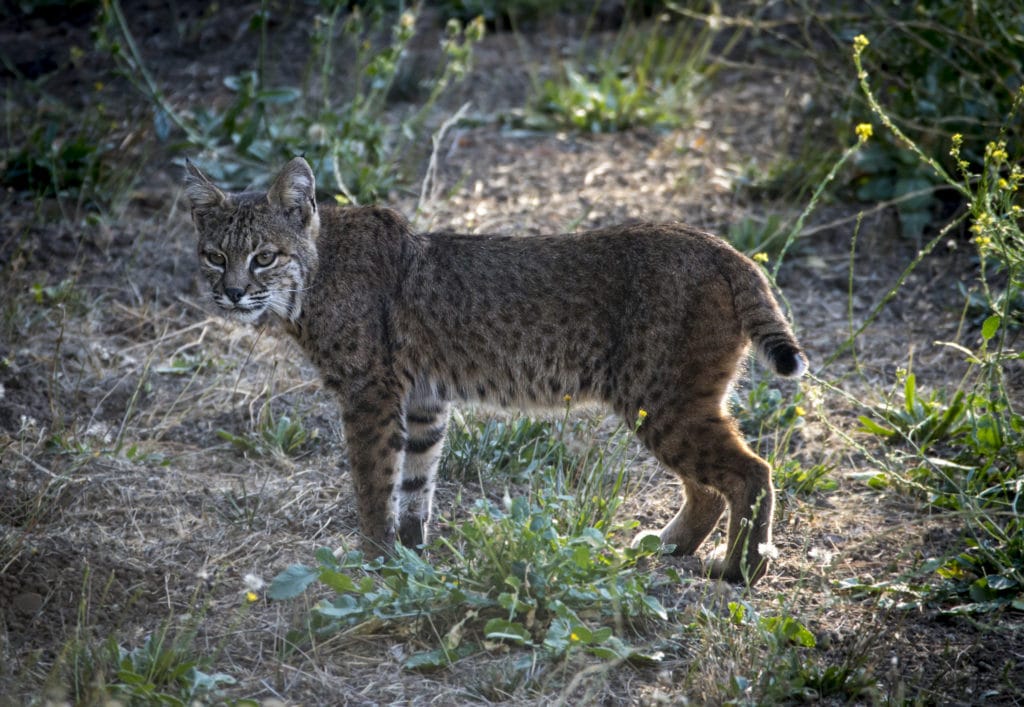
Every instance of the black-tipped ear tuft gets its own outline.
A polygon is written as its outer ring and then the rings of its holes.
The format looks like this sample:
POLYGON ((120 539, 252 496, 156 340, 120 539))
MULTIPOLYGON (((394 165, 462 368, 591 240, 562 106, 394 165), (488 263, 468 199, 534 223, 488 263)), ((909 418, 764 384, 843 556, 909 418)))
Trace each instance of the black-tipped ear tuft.
POLYGON ((304 215, 316 210, 315 195, 315 177, 309 165, 303 157, 295 157, 285 165, 270 187, 267 197, 271 204, 285 211, 299 209, 304 215))
POLYGON ((221 206, 227 199, 225 194, 213 184, 211 180, 190 160, 186 159, 185 172, 186 194, 193 209, 200 209, 208 207, 221 206))

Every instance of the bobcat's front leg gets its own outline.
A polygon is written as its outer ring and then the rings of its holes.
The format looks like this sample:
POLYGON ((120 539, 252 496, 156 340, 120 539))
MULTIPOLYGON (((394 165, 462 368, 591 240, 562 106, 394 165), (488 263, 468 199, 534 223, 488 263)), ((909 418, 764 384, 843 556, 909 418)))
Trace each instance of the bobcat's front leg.
POLYGON ((399 489, 399 509, 398 530, 401 543, 409 548, 425 543, 430 517, 435 484, 435 474, 444 444, 449 412, 448 402, 435 395, 433 388, 427 382, 421 382, 413 388, 406 406, 407 437, 404 462, 399 489))
POLYGON ((343 421, 352 479, 356 497, 361 531, 369 553, 386 553, 392 551, 396 537, 397 497, 396 486, 404 460, 406 437, 402 404, 402 393, 385 385, 371 384, 344 401, 343 421))

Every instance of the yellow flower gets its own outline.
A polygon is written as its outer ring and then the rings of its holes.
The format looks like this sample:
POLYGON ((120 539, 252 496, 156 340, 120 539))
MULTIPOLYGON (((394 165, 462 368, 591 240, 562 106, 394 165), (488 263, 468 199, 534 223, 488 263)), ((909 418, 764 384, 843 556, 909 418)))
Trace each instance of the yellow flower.
POLYGON ((1008 155, 1005 141, 1001 141, 997 142, 990 142, 986 147, 985 156, 987 161, 989 161, 997 165, 1007 161, 1008 155))
POLYGON ((638 412, 638 419, 642 421, 643 420, 647 418, 648 414, 646 410, 641 408, 638 412))
POLYGON ((570 641, 577 642, 581 639, 580 638, 575 632, 572 632, 569 637, 570 641))
POLYGON ((860 142, 863 143, 867 141, 873 134, 873 128, 871 124, 867 123, 860 123, 855 128, 855 132, 860 142))
POLYGON ((799 405, 795 407, 795 411, 796 415, 802 417, 806 415, 806 411, 803 407, 799 405))
POLYGON ((766 253, 762 252, 758 252, 751 257, 756 262, 760 263, 765 264, 769 261, 769 257, 766 253))
POLYGON ((257 593, 253 591, 248 591, 245 596, 247 602, 252 603, 258 601, 259 597, 257 593))
POLYGON ((572 397, 570 394, 566 394, 563 399, 566 405, 570 404, 572 399, 572 397))
POLYGON ((867 47, 870 43, 868 39, 865 35, 861 34, 856 36, 853 40, 853 44, 855 52, 859 54, 867 47))

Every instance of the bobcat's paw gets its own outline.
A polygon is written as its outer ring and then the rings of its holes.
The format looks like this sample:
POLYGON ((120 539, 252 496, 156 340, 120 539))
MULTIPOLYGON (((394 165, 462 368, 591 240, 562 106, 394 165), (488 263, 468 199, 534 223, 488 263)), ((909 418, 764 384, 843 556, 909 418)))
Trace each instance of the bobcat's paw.
POLYGON ((704 564, 705 574, 714 579, 719 579, 735 584, 746 584, 751 587, 766 574, 770 559, 765 555, 748 553, 746 563, 728 555, 725 545, 720 545, 711 554, 704 564))
POLYGON ((401 518, 398 530, 398 536, 402 545, 410 549, 414 549, 418 552, 422 552, 422 546, 425 542, 426 534, 424 521, 417 516, 408 515, 401 518))

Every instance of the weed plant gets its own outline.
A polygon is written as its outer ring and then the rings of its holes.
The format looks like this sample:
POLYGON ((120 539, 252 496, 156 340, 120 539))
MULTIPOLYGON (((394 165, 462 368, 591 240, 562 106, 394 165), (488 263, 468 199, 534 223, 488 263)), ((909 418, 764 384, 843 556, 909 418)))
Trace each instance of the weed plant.
POLYGON ((444 91, 467 74, 472 62, 472 47, 484 35, 482 18, 465 25, 454 18, 447 23, 442 44, 444 61, 437 75, 424 81, 426 96, 412 113, 398 120, 381 120, 401 72, 418 22, 417 6, 396 14, 388 11, 388 2, 372 2, 355 5, 339 0, 325 1, 313 27, 304 80, 300 85, 273 85, 267 69, 269 50, 265 32, 269 16, 269 3, 264 1, 250 19, 249 30, 260 35, 256 67, 224 79, 224 86, 235 96, 227 109, 182 111, 172 106, 147 69, 118 0, 108 0, 100 26, 100 41, 123 73, 153 105, 158 133, 168 137, 173 127, 183 132, 190 146, 203 152, 194 160, 220 182, 243 188, 266 176, 269 167, 302 153, 322 177, 321 186, 350 203, 373 202, 387 195, 407 163, 406 157, 422 139, 425 120, 444 91), (342 55, 351 84, 339 96, 337 75, 342 55))
POLYGON ((319 434, 316 429, 308 430, 300 419, 283 414, 276 417, 268 408, 265 408, 251 433, 238 435, 222 429, 217 431, 218 436, 228 442, 242 454, 256 457, 270 455, 282 457, 296 457, 306 453, 309 447, 317 441, 319 434))
POLYGON ((36 201, 53 199, 59 208, 60 218, 65 222, 94 226, 104 214, 121 206, 124 196, 136 178, 139 167, 126 164, 117 150, 119 137, 114 135, 101 102, 84 110, 45 92, 38 82, 18 81, 20 97, 16 99, 10 90, 4 103, 2 135, 4 139, 0 140, 0 184, 10 191, 30 193, 36 201), (26 107, 25 102, 37 102, 36 106, 26 107))
MULTIPOLYGON (((90 624, 90 604, 107 600, 104 589, 100 596, 91 595, 86 572, 73 638, 66 643, 46 672, 47 700, 77 705, 96 704, 185 705, 217 700, 224 688, 237 682, 230 674, 211 670, 217 651, 210 652, 200 645, 199 627, 207 613, 198 596, 192 596, 197 613, 167 617, 158 628, 132 647, 130 643, 121 642, 112 634, 103 639, 94 637, 90 624)), ((238 622, 248 611, 249 602, 243 600, 236 618, 238 622)))
MULTIPOLYGON (((1009 292, 1024 285, 1024 211, 1019 203, 1024 174, 1019 159, 1010 159, 1003 131, 985 147, 982 165, 977 172, 963 155, 963 136, 953 134, 948 152, 955 164, 956 177, 898 127, 876 99, 863 63, 869 40, 861 35, 854 39, 854 58, 863 95, 879 120, 899 143, 951 189, 961 194, 967 201, 973 239, 979 258, 979 285, 988 304, 988 314, 981 325, 974 348, 949 343, 962 354, 969 368, 955 391, 921 395, 912 371, 901 372, 902 402, 888 402, 860 421, 865 432, 901 443, 909 452, 901 458, 911 471, 887 470, 887 476, 926 491, 929 503, 959 512, 964 519, 964 549, 950 559, 930 561, 925 567, 937 573, 939 579, 924 594, 948 602, 956 612, 991 611, 1009 605, 1024 609, 1024 506, 1019 483, 1024 474, 1024 420, 1008 390, 1006 378, 1010 366, 1023 358, 1012 346, 1014 341, 1009 292)), ((1024 86, 1018 92, 1006 120, 1008 125, 1018 122, 1024 98, 1024 86)))
POLYGON ((591 133, 612 132, 638 127, 674 127, 687 121, 705 70, 713 35, 709 28, 696 29, 685 22, 672 22, 664 15, 651 25, 629 25, 618 32, 612 41, 599 47, 591 54, 580 54, 575 61, 562 62, 560 71, 550 78, 534 80, 532 109, 554 125, 591 133))
MULTIPOLYGON (((439 648, 414 655, 406 661, 406 668, 434 668, 497 643, 517 645, 535 652, 538 658, 559 659, 574 649, 607 659, 652 660, 630 644, 629 626, 636 630, 646 618, 667 620, 666 611, 649 591, 651 579, 638 565, 659 551, 657 537, 623 550, 620 534, 636 525, 622 526, 614 520, 627 482, 628 444, 620 443, 576 469, 561 440, 551 448, 541 448, 537 437, 523 448, 536 452, 498 460, 513 477, 528 470, 534 475, 532 490, 527 496, 505 497, 500 505, 486 499, 477 500, 467 519, 451 523, 446 533, 427 548, 428 560, 398 545, 394 559, 368 561, 356 550, 337 559, 328 549, 317 552, 318 567, 292 566, 272 582, 269 596, 274 599, 293 599, 316 581, 337 594, 313 607, 309 624, 290 635, 294 642, 322 639, 372 621, 396 622, 413 618, 429 623, 434 634, 442 636, 439 648)), ((454 444, 462 458, 494 459, 494 437, 479 434, 488 424, 474 424, 475 432, 454 444)), ((529 433, 530 424, 521 420, 500 428, 507 435, 529 433)))
MULTIPOLYGON (((1024 130, 1020 121, 1006 121, 1024 73, 1024 37, 1019 30, 1024 22, 1024 6, 1014 0, 983 0, 965 5, 957 0, 936 0, 926 3, 864 3, 853 14, 833 13, 829 4, 806 0, 791 0, 790 5, 839 47, 859 33, 868 35, 882 60, 871 67, 877 93, 895 124, 926 154, 933 156, 950 172, 956 171, 956 160, 964 160, 976 172, 992 162, 986 153, 987 145, 998 132, 1015 155, 1024 150, 1024 130), (948 156, 948 146, 954 135, 960 135, 961 149, 957 157, 948 156)), ((855 162, 851 186, 856 197, 867 202, 894 201, 904 237, 918 240, 949 211, 943 204, 956 200, 958 189, 913 154, 895 134, 885 132, 861 151, 855 162)), ((864 110, 863 95, 843 84, 839 124, 848 124, 850 115, 864 110)), ((838 52, 809 50, 825 71, 835 71, 834 58, 838 52)))

